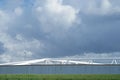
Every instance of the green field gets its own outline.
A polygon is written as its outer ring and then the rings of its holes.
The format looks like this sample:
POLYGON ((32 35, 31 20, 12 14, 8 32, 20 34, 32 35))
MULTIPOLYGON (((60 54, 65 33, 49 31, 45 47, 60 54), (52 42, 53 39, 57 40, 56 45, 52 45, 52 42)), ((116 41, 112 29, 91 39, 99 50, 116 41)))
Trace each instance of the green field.
POLYGON ((120 74, 116 75, 102 75, 104 74, 100 75, 91 75, 93 74, 87 75, 89 74, 85 75, 23 75, 25 74, 21 75, 2 75, 4 74, 0 75, 0 80, 120 80, 120 74))

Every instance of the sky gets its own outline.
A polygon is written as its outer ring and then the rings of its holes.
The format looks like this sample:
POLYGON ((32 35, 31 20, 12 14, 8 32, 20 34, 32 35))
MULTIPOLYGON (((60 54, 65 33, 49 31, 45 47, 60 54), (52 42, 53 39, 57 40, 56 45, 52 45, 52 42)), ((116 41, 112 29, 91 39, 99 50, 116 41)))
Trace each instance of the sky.
POLYGON ((76 57, 74 56, 81 57, 91 58, 90 57, 96 58, 95 57, 99 58, 104 57, 104 58, 111 57, 120 57, 120 4, 120 0, 0 0, 0 63, 7 62, 26 60, 42 58, 49 57, 49 58, 62 57, 76 57))

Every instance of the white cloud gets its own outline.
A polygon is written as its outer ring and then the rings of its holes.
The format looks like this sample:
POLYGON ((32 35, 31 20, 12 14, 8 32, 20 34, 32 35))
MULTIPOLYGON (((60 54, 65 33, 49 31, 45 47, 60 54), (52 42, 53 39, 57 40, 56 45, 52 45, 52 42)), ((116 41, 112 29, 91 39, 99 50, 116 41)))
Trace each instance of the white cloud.
POLYGON ((21 7, 17 7, 17 9, 16 7, 14 11, 16 15, 19 16, 23 14, 23 9, 21 7))
POLYGON ((102 0, 101 8, 105 11, 109 11, 110 7, 111 9, 111 4, 109 0, 102 0))
POLYGON ((0 63, 6 62, 10 62, 12 58, 13 57, 8 54, 3 54, 1 55, 0 56, 0 63))
MULTIPOLYGON (((1 61, 10 62, 8 61, 19 60, 24 60, 25 56, 27 59, 31 58, 35 58, 34 55, 39 57, 42 56, 48 57, 51 56, 57 57, 55 56, 73 55, 77 52, 82 55, 82 48, 84 53, 85 50, 89 51, 88 52, 92 50, 93 52, 101 49, 101 52, 112 51, 119 51, 118 46, 119 38, 113 37, 112 36, 116 35, 118 32, 119 35, 119 22, 117 24, 116 20, 117 15, 109 25, 109 20, 106 20, 102 25, 99 21, 103 22, 102 21, 104 18, 99 15, 106 15, 108 14, 120 12, 120 7, 116 5, 112 5, 114 1, 110 0, 79 0, 73 1, 69 4, 70 1, 65 0, 68 3, 64 3, 66 2, 62 0, 39 0, 35 3, 29 4, 26 7, 26 2, 18 0, 14 0, 16 1, 8 1, 7 7, 4 8, 0 10, 0 41, 3 45, 2 46, 6 49, 4 53, 0 55, 0 57, 1 61), (83 19, 83 24, 77 24, 78 21, 79 23, 82 17, 83 19), (89 14, 95 15, 93 14, 97 14, 94 21, 94 17, 89 14), (85 13, 87 13, 88 18, 87 18, 85 13), (25 14, 29 12, 31 13, 29 14, 25 14), (28 15, 25 18, 24 15, 28 15), (108 34, 114 34, 110 36, 108 34), (113 45, 111 41, 115 43, 113 45), (111 46, 106 46, 109 44, 111 46), (51 34, 46 34, 46 33, 50 33, 51 34), (77 7, 74 5, 78 5, 77 7), (106 27, 110 27, 109 29, 106 27), (80 14, 79 12, 80 9, 80 14), (117 40, 112 40, 115 39, 117 40)), ((79 56, 86 57, 102 57, 117 56, 120 52, 116 53, 87 53, 83 55, 79 56)), ((114 15, 108 17, 104 16, 106 19, 113 18, 114 15)), ((117 19, 119 21, 119 16, 117 19)))
MULTIPOLYGON (((8 58, 8 61, 10 59, 10 61, 17 60, 24 60, 25 56, 26 58, 27 59, 32 58, 33 55, 35 55, 35 53, 37 50, 41 50, 42 46, 43 48, 44 46, 40 41, 33 39, 34 40, 29 40, 25 38, 18 34, 17 36, 16 34, 17 39, 14 38, 7 34, 3 33, 1 33, 0 36, 1 36, 0 41, 1 42, 4 44, 4 48, 7 50, 3 53, 6 54, 8 57, 8 55, 12 57, 12 59, 10 58, 8 58)), ((4 56, 2 59, 4 60, 4 56)), ((0 56, 2 56, 1 54, 0 56)), ((6 57, 5 58, 6 60, 6 57)))
POLYGON ((40 22, 43 26, 42 27, 45 32, 49 32, 50 30, 50 32, 54 30, 62 28, 67 29, 72 26, 72 24, 76 22, 77 18, 77 16, 78 10, 77 10, 73 7, 69 5, 63 5, 62 2, 64 1, 60 0, 54 0, 50 1, 52 0, 47 0, 44 6, 40 7, 42 6, 39 6, 36 8, 37 16, 40 22))
POLYGON ((36 8, 36 11, 41 13, 42 12, 42 8, 40 6, 36 8))
MULTIPOLYGON (((88 14, 108 15, 107 14, 113 14, 113 13, 120 12, 120 6, 113 5, 113 3, 114 1, 110 1, 110 0, 100 0, 100 1, 99 0, 92 0, 92 1, 87 2, 85 0, 86 4, 89 4, 86 6, 86 8, 83 7, 84 9, 83 11, 88 14)), ((84 6, 84 5, 83 6, 84 6)))
POLYGON ((17 34, 16 37, 16 39, 22 41, 23 39, 23 37, 19 34, 17 34))
POLYGON ((1 29, 6 28, 6 24, 8 23, 10 19, 9 15, 4 12, 5 11, 0 10, 0 30, 3 30, 1 29))
MULTIPOLYGON (((32 58, 36 53, 34 53, 39 51, 39 54, 41 49, 43 47, 44 47, 43 43, 40 42, 42 41, 35 39, 30 39, 30 40, 25 37, 24 37, 20 34, 15 33, 16 36, 15 37, 11 36, 11 32, 10 35, 8 32, 13 29, 14 24, 18 21, 18 18, 16 18, 23 14, 23 9, 21 7, 17 7, 13 10, 15 11, 13 12, 6 10, 0 10, 0 41, 3 45, 4 49, 5 47, 5 52, 1 54, 0 55, 0 60, 1 58, 0 62, 7 62, 16 60, 16 61, 20 60, 24 60, 25 56, 28 59, 32 58)), ((18 26, 17 24, 16 27, 18 26)))
POLYGON ((107 59, 112 58, 110 59, 120 58, 120 52, 116 52, 106 53, 96 53, 92 52, 90 53, 84 53, 80 55, 67 56, 64 58, 79 58, 92 59, 90 58, 95 59, 107 59))

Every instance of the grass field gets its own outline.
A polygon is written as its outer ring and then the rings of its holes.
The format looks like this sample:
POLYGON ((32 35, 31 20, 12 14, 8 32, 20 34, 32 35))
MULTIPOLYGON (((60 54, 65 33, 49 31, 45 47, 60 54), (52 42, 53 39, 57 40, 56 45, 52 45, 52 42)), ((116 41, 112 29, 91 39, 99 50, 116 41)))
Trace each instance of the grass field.
POLYGON ((96 75, 98 74, 94 75, 90 74, 91 75, 86 74, 88 75, 23 75, 25 74, 21 75, 2 75, 4 74, 0 75, 0 80, 120 80, 120 74, 116 75, 111 75, 113 74, 109 75, 102 75, 104 74, 100 75, 96 75))

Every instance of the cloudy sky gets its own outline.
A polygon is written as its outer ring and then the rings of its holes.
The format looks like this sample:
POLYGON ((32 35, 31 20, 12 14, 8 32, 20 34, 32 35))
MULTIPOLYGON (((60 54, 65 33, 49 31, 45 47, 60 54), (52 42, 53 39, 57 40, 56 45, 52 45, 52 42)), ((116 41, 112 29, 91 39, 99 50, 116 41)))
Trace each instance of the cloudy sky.
POLYGON ((18 61, 28 59, 33 59, 47 57, 56 57, 75 56, 98 57, 120 57, 120 4, 120 0, 0 0, 0 62, 5 62, 18 61))

